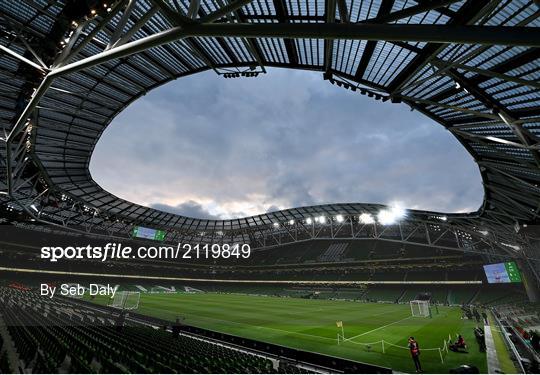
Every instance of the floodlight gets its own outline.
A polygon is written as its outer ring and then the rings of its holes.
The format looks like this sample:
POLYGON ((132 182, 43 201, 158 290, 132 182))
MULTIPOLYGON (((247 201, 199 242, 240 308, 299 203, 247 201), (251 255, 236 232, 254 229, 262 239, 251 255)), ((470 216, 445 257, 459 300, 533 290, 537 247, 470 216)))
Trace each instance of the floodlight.
POLYGON ((276 228, 280 227, 279 226, 279 223, 275 222, 274 224, 273 222, 273 226, 276 228))
POLYGON ((521 247, 517 245, 509 244, 501 242, 501 245, 508 247, 516 251, 518 251, 522 248, 521 247))
POLYGON ((386 209, 380 211, 377 215, 377 219, 380 224, 385 225, 390 225, 394 223, 395 222, 395 218, 392 214, 390 210, 386 209))
POLYGON ((308 224, 308 225, 312 224, 312 219, 311 218, 307 218, 306 220, 306 224, 308 224))
POLYGON ((364 224, 373 224, 375 221, 371 214, 367 213, 364 213, 359 216, 359 218, 360 222, 364 224))
POLYGON ((395 203, 387 208, 382 210, 378 213, 377 218, 380 224, 385 225, 389 225, 393 224, 398 221, 405 216, 406 213, 404 208, 399 203, 395 203))
POLYGON ((291 219, 290 221, 289 219, 289 225, 294 225, 295 221, 291 219))
POLYGON ((322 224, 324 224, 326 221, 326 217, 324 216, 319 216, 315 218, 315 222, 322 224))
POLYGON ((335 218, 338 223, 342 223, 344 221, 344 217, 341 215, 337 215, 336 218, 335 218))
POLYGON ((443 221, 447 221, 448 217, 447 219, 447 216, 442 216, 440 219, 443 221))
POLYGON ((33 204, 30 206, 34 211, 38 212, 39 211, 35 205, 33 204))

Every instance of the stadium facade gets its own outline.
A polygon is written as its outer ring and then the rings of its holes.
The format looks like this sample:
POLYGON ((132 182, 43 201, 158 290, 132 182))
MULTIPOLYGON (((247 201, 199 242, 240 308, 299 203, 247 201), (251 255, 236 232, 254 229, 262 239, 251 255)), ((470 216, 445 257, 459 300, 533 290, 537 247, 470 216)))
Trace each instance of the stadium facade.
POLYGON ((539 284, 540 254, 537 232, 540 208, 540 6, 534 1, 445 0, 423 1, 383 0, 352 1, 346 0, 307 1, 261 0, 213 1, 155 0, 35 1, 5 1, 0 4, 0 118, 3 130, 0 146, 0 198, 2 213, 8 220, 29 227, 43 223, 99 236, 129 238, 136 226, 165 230, 167 242, 196 243, 248 243, 254 248, 265 248, 314 239, 374 239, 481 254, 489 260, 516 259, 534 283, 539 284), (267 66, 318 71, 327 82, 380 101, 403 103, 422 113, 451 132, 474 158, 481 172, 485 193, 482 206, 475 212, 460 214, 408 210, 406 216, 396 223, 384 225, 375 219, 387 207, 377 204, 335 204, 296 208, 231 220, 208 220, 179 216, 128 202, 104 190, 93 180, 88 169, 92 152, 103 131, 120 111, 151 90, 177 78, 209 70, 225 78, 252 77, 265 73, 267 66))

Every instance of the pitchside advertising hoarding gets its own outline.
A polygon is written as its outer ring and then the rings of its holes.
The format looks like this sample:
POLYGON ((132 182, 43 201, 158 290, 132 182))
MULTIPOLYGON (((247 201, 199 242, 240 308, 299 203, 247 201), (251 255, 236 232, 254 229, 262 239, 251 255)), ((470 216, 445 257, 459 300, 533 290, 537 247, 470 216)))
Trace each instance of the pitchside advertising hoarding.
POLYGON ((521 274, 516 263, 512 261, 512 262, 499 263, 495 264, 483 265, 484 269, 487 279, 488 283, 517 283, 522 282, 521 274))

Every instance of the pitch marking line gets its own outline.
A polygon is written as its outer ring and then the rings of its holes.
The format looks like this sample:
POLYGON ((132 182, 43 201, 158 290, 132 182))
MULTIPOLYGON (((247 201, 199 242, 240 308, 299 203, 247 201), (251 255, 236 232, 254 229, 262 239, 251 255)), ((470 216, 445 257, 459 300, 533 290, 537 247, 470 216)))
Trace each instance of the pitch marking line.
POLYGON ((411 318, 411 316, 409 316, 405 318, 399 320, 385 325, 371 330, 352 337, 344 339, 343 341, 350 341, 354 339, 362 336, 376 331, 387 327, 398 323, 411 318))
MULTIPOLYGON (((333 341, 337 341, 337 339, 323 336, 304 333, 303 332, 289 331, 277 328, 270 327, 264 326, 260 326, 247 323, 228 320, 216 318, 205 316, 199 316, 199 318, 236 324, 240 325, 253 327, 257 329, 269 330, 274 331, 286 333, 294 335, 298 335, 316 338, 320 339, 333 341)), ((405 320, 410 318, 413 316, 409 316, 405 318, 388 324, 349 338, 343 340, 343 342, 352 340, 356 338, 367 334, 387 327, 405 320)), ((169 310, 163 308, 153 307, 151 308, 155 310, 160 310, 169 312, 169 310)), ((193 315, 191 314, 184 314, 187 315, 193 315)))
MULTIPOLYGON (((253 327, 257 329, 270 330, 289 334, 306 336, 321 339, 327 340, 336 341, 336 339, 328 337, 310 334, 304 333, 302 332, 290 331, 282 329, 264 326, 260 326, 247 323, 228 320, 216 318, 205 316, 199 316, 196 318, 223 322, 227 323, 231 323, 243 326, 253 327)), ((153 307, 151 308, 155 310, 170 311, 163 308, 153 307)), ((182 314, 191 318, 192 318, 193 314, 182 314)), ((225 331, 220 333, 226 333, 225 331)), ((221 331, 215 330, 219 332, 221 331)))

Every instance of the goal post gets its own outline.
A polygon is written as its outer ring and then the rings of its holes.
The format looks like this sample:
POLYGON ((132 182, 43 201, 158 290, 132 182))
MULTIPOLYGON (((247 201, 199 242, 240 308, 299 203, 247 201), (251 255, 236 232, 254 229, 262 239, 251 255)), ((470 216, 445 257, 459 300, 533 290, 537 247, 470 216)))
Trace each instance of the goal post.
POLYGON ((411 300, 410 303, 411 311, 411 315, 414 317, 430 317, 431 315, 429 301, 423 300, 411 300))
POLYGON ((119 292, 116 292, 113 299, 109 305, 110 307, 117 308, 123 310, 134 310, 138 309, 140 298, 140 292, 130 291, 123 291, 119 292))

